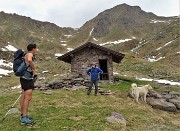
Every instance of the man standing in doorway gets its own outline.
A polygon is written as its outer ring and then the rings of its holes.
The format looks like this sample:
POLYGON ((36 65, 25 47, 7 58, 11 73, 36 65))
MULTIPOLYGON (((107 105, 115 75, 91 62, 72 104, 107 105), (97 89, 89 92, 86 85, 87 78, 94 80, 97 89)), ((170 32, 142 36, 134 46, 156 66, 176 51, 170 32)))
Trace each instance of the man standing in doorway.
POLYGON ((91 68, 86 71, 87 75, 88 75, 92 78, 90 78, 91 80, 90 85, 87 92, 87 95, 90 95, 92 89, 93 83, 95 86, 95 97, 97 95, 98 91, 98 87, 99 75, 103 73, 103 71, 99 68, 97 67, 95 62, 94 61, 91 65, 91 68))
POLYGON ((32 98, 32 92, 34 89, 34 77, 36 76, 35 73, 35 68, 33 60, 34 55, 35 57, 36 51, 36 44, 29 44, 27 47, 28 52, 24 57, 24 58, 26 65, 28 68, 24 76, 21 77, 20 80, 21 85, 22 89, 22 94, 20 103, 21 107, 21 113, 20 120, 21 124, 33 124, 34 122, 32 118, 28 116, 28 109, 30 101, 32 98))

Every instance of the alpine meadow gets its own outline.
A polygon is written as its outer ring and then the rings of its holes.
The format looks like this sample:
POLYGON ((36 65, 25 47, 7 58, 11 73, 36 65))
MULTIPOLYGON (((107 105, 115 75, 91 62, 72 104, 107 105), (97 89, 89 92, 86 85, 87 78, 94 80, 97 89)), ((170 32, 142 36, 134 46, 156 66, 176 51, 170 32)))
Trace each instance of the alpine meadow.
MULTIPOLYGON (((142 10, 139 6, 131 6, 127 4, 121 4, 112 8, 105 10, 85 23, 80 28, 60 27, 54 23, 38 21, 28 17, 19 15, 15 13, 11 14, 0 11, 0 130, 5 131, 9 131, 13 130, 17 131, 26 130, 49 131, 145 131, 180 131, 180 43, 179 45, 180 38, 180 25, 179 16, 165 17, 156 15, 156 14, 142 10), (37 54, 34 60, 37 79, 33 93, 33 97, 29 109, 29 115, 32 116, 36 123, 32 126, 19 125, 20 108, 19 101, 15 104, 14 108, 19 109, 15 112, 9 113, 3 121, 1 120, 13 104, 20 94, 22 90, 20 86, 19 77, 15 76, 12 70, 14 52, 18 49, 26 50, 27 45, 34 42, 37 46, 37 54), (99 80, 99 90, 97 96, 94 95, 94 86, 90 95, 87 95, 87 90, 89 86, 90 80, 83 77, 78 72, 76 77, 72 75, 72 71, 79 72, 75 67, 78 66, 86 73, 85 65, 90 67, 90 63, 81 61, 81 54, 84 50, 83 45, 90 42, 98 46, 87 46, 87 50, 98 49, 104 55, 110 56, 112 53, 112 65, 108 64, 102 68, 109 67, 104 73, 110 78, 110 69, 112 69, 113 77, 113 81, 103 80, 99 80), (137 84, 138 88, 148 84, 153 88, 151 93, 147 88, 147 103, 139 98, 140 105, 135 100, 131 91, 133 82, 137 84), (114 61, 120 53, 124 54, 120 63, 114 61), (73 64, 75 56, 80 64, 73 64)), ((91 58, 96 59, 94 55, 85 57, 86 61, 91 58)), ((98 67, 102 65, 99 60, 98 67)))

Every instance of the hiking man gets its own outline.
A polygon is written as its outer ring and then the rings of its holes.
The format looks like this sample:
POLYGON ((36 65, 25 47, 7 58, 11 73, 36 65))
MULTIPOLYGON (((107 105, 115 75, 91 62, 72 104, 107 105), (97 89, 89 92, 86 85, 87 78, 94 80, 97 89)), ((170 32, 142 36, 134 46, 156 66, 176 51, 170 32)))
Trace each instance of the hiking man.
POLYGON ((88 75, 92 78, 90 78, 91 80, 90 85, 87 92, 87 95, 90 95, 92 89, 93 83, 95 86, 95 97, 97 95, 98 91, 98 87, 99 75, 103 73, 103 71, 99 68, 97 67, 95 62, 94 61, 91 65, 91 68, 86 71, 87 75, 88 75))
POLYGON ((35 55, 37 50, 36 49, 36 44, 30 44, 27 46, 27 50, 28 52, 24 57, 25 62, 28 68, 24 76, 20 77, 20 81, 22 89, 22 94, 20 103, 21 109, 21 113, 20 120, 21 124, 30 124, 34 123, 33 119, 32 118, 28 116, 28 110, 30 101, 32 98, 32 92, 34 88, 34 79, 33 79, 35 75, 35 67, 33 62, 33 58, 35 55))

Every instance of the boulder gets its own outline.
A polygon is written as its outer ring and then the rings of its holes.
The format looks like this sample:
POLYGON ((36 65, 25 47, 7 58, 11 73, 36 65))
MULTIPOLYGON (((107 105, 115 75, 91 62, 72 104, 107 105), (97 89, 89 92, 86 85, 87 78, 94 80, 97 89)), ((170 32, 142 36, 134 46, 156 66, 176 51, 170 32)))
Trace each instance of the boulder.
POLYGON ((48 90, 48 87, 44 86, 42 86, 38 89, 42 91, 44 90, 48 90))
POLYGON ((147 103, 153 107, 154 109, 158 109, 172 112, 176 112, 177 110, 176 106, 172 103, 166 101, 166 99, 161 99, 147 98, 147 103))
POLYGON ((169 102, 173 103, 176 107, 178 109, 180 109, 180 100, 176 99, 169 99, 169 102))
POLYGON ((85 89, 87 87, 83 86, 73 86, 70 88, 65 88, 68 90, 75 91, 81 89, 85 89))
POLYGON ((46 90, 48 91, 44 92, 44 94, 48 95, 52 95, 54 93, 50 90, 46 90))
POLYGON ((40 85, 35 85, 35 90, 39 90, 43 91, 44 90, 48 90, 48 86, 45 84, 38 84, 40 85))
POLYGON ((165 90, 161 91, 161 94, 164 95, 169 94, 170 90, 165 90))
POLYGON ((168 93, 173 96, 176 96, 180 97, 180 92, 177 92, 173 91, 168 93))
POLYGON ((7 113, 7 114, 20 113, 19 109, 17 108, 11 108, 7 113))
POLYGON ((53 85, 60 84, 64 82, 63 80, 56 80, 52 82, 53 85))
POLYGON ((121 123, 126 126, 127 124, 127 122, 124 117, 120 114, 116 112, 112 112, 111 116, 109 117, 107 117, 107 121, 111 123, 116 123, 117 122, 121 123))
POLYGON ((98 92, 102 95, 112 95, 112 93, 109 89, 109 91, 105 91, 101 90, 98 92))
POLYGON ((149 96, 152 97, 156 98, 157 99, 162 99, 163 98, 161 94, 157 93, 149 93, 149 96))
POLYGON ((65 81, 65 80, 61 83, 66 84, 70 84, 72 82, 70 81, 65 81))
POLYGON ((46 61, 51 60, 51 57, 46 57, 45 59, 46 61))
POLYGON ((65 81, 69 81, 73 80, 69 77, 62 79, 65 81))
POLYGON ((174 98, 180 101, 180 97, 175 96, 177 97, 174 98))
POLYGON ((82 78, 78 78, 74 79, 74 81, 84 81, 84 79, 82 78))
POLYGON ((131 91, 129 91, 127 95, 129 97, 133 99, 134 99, 134 96, 133 96, 131 91))
POLYGON ((69 77, 66 78, 58 80, 56 80, 49 82, 43 86, 41 85, 36 86, 36 89, 41 89, 43 87, 42 91, 43 89, 44 91, 44 87, 48 89, 57 89, 68 88, 72 88, 73 86, 76 87, 88 86, 89 85, 89 81, 85 80, 81 77, 79 78, 72 79, 69 77))
POLYGON ((172 95, 168 94, 164 94, 166 95, 162 95, 162 98, 167 99, 167 100, 172 99, 172 95))

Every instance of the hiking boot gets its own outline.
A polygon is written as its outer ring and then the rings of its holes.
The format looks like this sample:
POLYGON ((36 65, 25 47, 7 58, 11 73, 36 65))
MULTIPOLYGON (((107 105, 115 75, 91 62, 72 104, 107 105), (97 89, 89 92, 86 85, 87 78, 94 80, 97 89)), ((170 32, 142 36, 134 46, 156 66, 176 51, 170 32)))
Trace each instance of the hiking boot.
MULTIPOLYGON (((33 120, 33 118, 29 116, 26 116, 30 119, 33 120)), ((21 113, 20 120, 21 122, 22 117, 23 117, 21 113)))
POLYGON ((34 123, 34 122, 31 118, 30 120, 28 116, 22 116, 20 121, 23 126, 23 124, 28 125, 33 125, 34 123))

